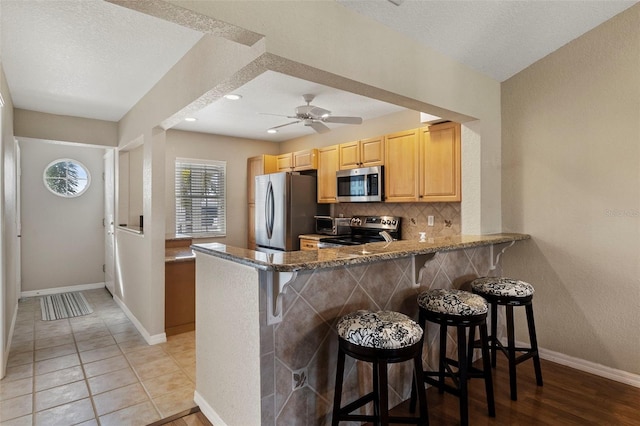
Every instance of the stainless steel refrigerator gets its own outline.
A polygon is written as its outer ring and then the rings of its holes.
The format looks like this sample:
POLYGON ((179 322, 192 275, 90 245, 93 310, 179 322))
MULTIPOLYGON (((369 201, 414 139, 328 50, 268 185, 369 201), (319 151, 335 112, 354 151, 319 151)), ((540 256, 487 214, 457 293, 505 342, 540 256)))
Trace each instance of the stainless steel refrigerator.
POLYGON ((289 172, 281 172, 272 174, 256 176, 255 195, 255 229, 257 250, 262 251, 274 250, 283 251, 292 251, 299 250, 299 234, 315 233, 315 221, 314 217, 317 213, 316 180, 315 176, 294 174, 289 172))

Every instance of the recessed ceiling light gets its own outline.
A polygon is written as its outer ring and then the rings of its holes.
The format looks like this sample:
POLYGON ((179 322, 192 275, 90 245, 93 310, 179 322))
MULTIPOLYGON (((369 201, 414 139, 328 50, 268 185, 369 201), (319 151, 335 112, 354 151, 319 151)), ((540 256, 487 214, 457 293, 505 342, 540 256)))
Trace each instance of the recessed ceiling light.
POLYGON ((197 121, 197 119, 193 117, 188 117, 184 119, 185 121, 189 122, 193 122, 197 121))
POLYGON ((229 100, 238 100, 242 98, 242 96, 238 94, 226 94, 228 95, 224 95, 224 99, 225 98, 229 100))
POLYGON ((268 128, 267 133, 272 134, 274 134, 278 132, 276 129, 269 129, 268 128))

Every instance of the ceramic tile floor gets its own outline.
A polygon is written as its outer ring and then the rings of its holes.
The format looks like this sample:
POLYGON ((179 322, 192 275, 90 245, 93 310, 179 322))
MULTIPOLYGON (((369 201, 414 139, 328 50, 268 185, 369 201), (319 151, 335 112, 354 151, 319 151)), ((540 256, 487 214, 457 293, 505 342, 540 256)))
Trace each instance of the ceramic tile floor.
POLYGON ((166 343, 149 346, 105 289, 82 291, 95 312, 87 316, 51 321, 42 321, 39 297, 22 299, 19 303, 16 325, 10 350, 6 376, 0 382, 0 424, 4 426, 25 425, 77 425, 144 425, 195 406, 193 399, 195 384, 195 331, 170 337, 166 343))

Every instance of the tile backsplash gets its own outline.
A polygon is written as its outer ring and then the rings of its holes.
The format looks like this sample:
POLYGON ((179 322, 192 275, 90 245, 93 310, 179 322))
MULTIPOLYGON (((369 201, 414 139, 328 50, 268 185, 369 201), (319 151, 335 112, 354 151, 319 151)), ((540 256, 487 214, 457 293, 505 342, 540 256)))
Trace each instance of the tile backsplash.
POLYGON ((402 218, 401 233, 401 239, 408 240, 419 240, 419 232, 425 232, 427 237, 436 237, 457 235, 461 234, 461 203, 339 203, 332 205, 332 215, 336 217, 340 216, 349 217, 357 215, 385 215, 398 216, 402 218), (434 216, 434 226, 428 226, 428 216, 434 216))

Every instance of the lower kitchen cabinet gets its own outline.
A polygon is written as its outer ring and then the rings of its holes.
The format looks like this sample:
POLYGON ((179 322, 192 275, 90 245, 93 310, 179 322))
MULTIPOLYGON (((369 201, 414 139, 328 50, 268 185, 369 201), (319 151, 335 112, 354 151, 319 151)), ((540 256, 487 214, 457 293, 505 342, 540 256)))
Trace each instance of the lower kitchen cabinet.
POLYGON ((165 334, 169 336, 189 331, 195 330, 195 259, 191 259, 187 261, 165 262, 165 334))
POLYGON ((319 241, 317 240, 304 238, 300 238, 300 250, 303 251, 307 251, 318 250, 318 245, 319 241))

